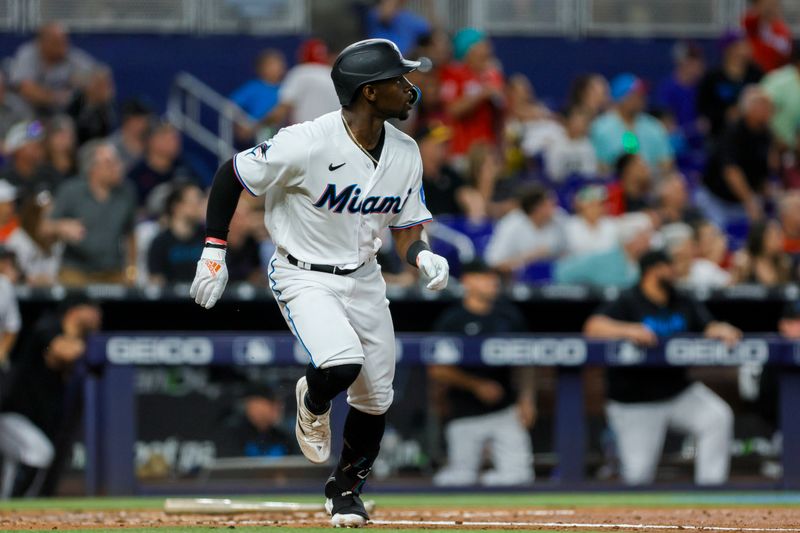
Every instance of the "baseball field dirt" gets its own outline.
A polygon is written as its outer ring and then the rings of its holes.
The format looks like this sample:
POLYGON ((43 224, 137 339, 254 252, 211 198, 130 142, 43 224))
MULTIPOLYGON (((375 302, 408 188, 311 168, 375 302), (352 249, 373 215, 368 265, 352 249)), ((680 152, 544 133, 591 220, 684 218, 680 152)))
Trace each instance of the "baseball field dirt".
MULTIPOLYGON (((593 532, 598 531, 639 532, 692 531, 800 533, 800 493, 700 493, 694 493, 532 494, 382 495, 371 495, 377 503, 369 528, 414 531, 437 529, 449 531, 488 531, 516 529, 547 531, 593 532)), ((279 528, 284 531, 302 530, 306 533, 317 530, 331 530, 323 513, 256 513, 231 516, 189 515, 168 515, 162 512, 163 499, 150 498, 122 499, 95 498, 9 501, 0 504, 0 531, 60 530, 65 531, 107 531, 123 529, 129 532, 211 531, 230 530, 245 532, 279 528)), ((317 501, 307 496, 269 497, 259 499, 306 502, 317 501)))

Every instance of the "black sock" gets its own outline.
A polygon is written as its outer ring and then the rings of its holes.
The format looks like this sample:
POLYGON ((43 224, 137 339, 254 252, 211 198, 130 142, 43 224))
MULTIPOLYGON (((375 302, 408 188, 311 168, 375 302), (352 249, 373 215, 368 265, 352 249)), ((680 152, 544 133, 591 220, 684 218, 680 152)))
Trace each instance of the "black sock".
POLYGON ((336 492, 351 491, 357 494, 361 492, 366 479, 379 452, 381 440, 384 432, 386 415, 369 415, 351 407, 345 422, 344 433, 344 445, 339 462, 332 476, 333 483, 326 484, 326 497, 333 497, 327 492, 336 492))
POLYGON ((304 402, 307 408, 313 413, 318 415, 326 412, 330 407, 330 401, 341 392, 345 390, 353 383, 360 373, 361 365, 355 364, 349 364, 320 369, 308 364, 306 371, 306 377, 308 389, 304 402))

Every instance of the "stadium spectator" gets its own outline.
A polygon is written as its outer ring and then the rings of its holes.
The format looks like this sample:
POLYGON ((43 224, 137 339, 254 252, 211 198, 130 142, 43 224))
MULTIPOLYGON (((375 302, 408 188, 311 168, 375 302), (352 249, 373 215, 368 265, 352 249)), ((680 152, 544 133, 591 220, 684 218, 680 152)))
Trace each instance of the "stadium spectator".
POLYGON ((162 122, 151 130, 147 139, 143 158, 130 170, 127 176, 136 188, 138 203, 143 204, 149 194, 157 185, 182 179, 189 180, 193 178, 189 169, 182 162, 182 139, 176 128, 167 122, 162 122))
POLYGON ((548 147, 565 136, 563 128, 554 115, 549 109, 536 99, 535 91, 527 77, 521 74, 515 74, 510 77, 506 86, 506 112, 504 134, 506 157, 509 163, 513 163, 514 151, 519 146, 520 159, 525 157, 534 158, 541 156, 548 147))
POLYGON ((767 220, 754 223, 750 229, 745 246, 734 255, 733 262, 733 273, 736 283, 754 283, 772 287, 785 284, 792 280, 792 262, 790 256, 783 250, 784 236, 780 224, 774 220, 767 220))
POLYGON ((705 215, 724 229, 729 223, 748 218, 752 221, 760 220, 763 216, 763 200, 770 171, 770 158, 773 146, 769 125, 772 113, 772 105, 767 95, 758 86, 749 87, 742 93, 740 105, 742 116, 726 130, 710 155, 703 177, 703 186, 697 190, 697 203, 703 206, 705 215))
POLYGON ((792 256, 796 259, 800 259, 800 191, 793 190, 782 193, 781 197, 778 203, 778 215, 784 235, 784 251, 792 256))
POLYGON ((672 168, 674 156, 667 132, 661 123, 651 115, 644 112, 647 103, 645 83, 633 74, 627 73, 616 76, 611 83, 611 96, 614 103, 611 109, 595 119, 592 124, 590 136, 600 163, 608 170, 622 154, 638 154, 654 170, 668 171, 672 168))
POLYGON ((503 206, 495 206, 498 185, 503 171, 503 162, 501 153, 494 146, 481 142, 473 145, 467 155, 467 169, 465 177, 466 186, 462 190, 459 199, 465 214, 474 221, 484 220, 489 216, 502 216, 494 212, 503 206))
POLYGON ((575 214, 570 216, 565 224, 566 250, 566 255, 578 255, 582 254, 607 251, 615 247, 618 242, 618 225, 616 220, 606 214, 606 189, 601 186, 593 186, 586 186, 579 190, 574 199, 574 208, 575 214))
POLYGON ((720 41, 720 47, 722 51, 722 62, 719 67, 708 70, 700 83, 697 93, 697 111, 708 123, 711 137, 715 139, 721 135, 728 124, 735 122, 739 115, 739 111, 737 105, 742 91, 747 85, 758 83, 763 73, 751 62, 751 49, 744 35, 740 31, 727 31, 720 41))
POLYGON ((367 37, 388 39, 396 44, 404 56, 408 57, 410 52, 414 49, 420 38, 430 34, 431 30, 430 24, 424 18, 405 8, 406 0, 380 0, 375 6, 367 11, 365 23, 367 37))
POLYGON ((262 122, 278 103, 278 94, 281 82, 286 72, 286 61, 283 53, 275 49, 268 49, 261 52, 256 59, 255 68, 256 78, 249 80, 235 90, 228 98, 242 109, 253 122, 250 124, 236 123, 235 135, 239 144, 252 146, 256 138, 270 138, 274 132, 271 128, 263 132, 257 131, 262 122))
POLYGON ((240 201, 230 225, 227 239, 226 264, 231 282, 246 282, 259 286, 265 286, 267 282, 262 265, 261 243, 269 238, 263 223, 264 210, 256 206, 259 202, 253 198, 246 201, 240 201))
POLYGON ((708 219, 703 219, 696 222, 693 226, 698 258, 706 259, 711 263, 725 269, 729 265, 730 259, 729 254, 728 237, 718 226, 708 219))
POLYGON ((666 79, 661 82, 655 92, 654 99, 656 105, 669 111, 679 125, 687 134, 697 130, 698 113, 696 107, 697 91, 698 85, 703 76, 705 69, 705 64, 702 49, 693 42, 679 41, 672 47, 672 56, 674 67, 672 74, 666 79))
POLYGON ((75 95, 68 107, 66 112, 75 120, 79 145, 93 139, 107 137, 116 125, 115 100, 115 86, 111 69, 105 65, 97 65, 85 76, 85 81, 75 95))
POLYGON ((19 196, 25 198, 42 191, 53 191, 61 181, 57 172, 47 164, 43 141, 44 129, 39 121, 16 123, 7 133, 4 147, 7 158, 6 165, 0 172, 0 177, 18 188, 19 196))
POLYGON ((9 130, 14 124, 32 119, 32 111, 26 102, 16 94, 10 90, 7 83, 5 74, 0 71, 0 138, 5 138, 9 130))
POLYGON ((692 288, 719 288, 731 285, 734 281, 731 273, 722 266, 727 260, 728 253, 727 238, 712 221, 700 220, 694 223, 692 227, 692 249, 694 258, 688 276, 682 281, 682 285, 692 288))
POLYGON ((572 81, 567 97, 565 109, 579 109, 586 113, 592 120, 605 111, 609 104, 609 88, 607 80, 600 74, 581 74, 572 81))
POLYGON ((49 119, 45 129, 44 146, 48 164, 59 176, 61 181, 74 176, 76 172, 77 139, 74 121, 67 115, 57 115, 49 119))
POLYGON ((452 135, 451 129, 442 124, 433 124, 421 129, 416 137, 420 152, 423 168, 423 186, 425 194, 425 202, 428 209, 433 215, 448 214, 452 215, 462 213, 464 210, 460 204, 460 196, 464 188, 464 183, 461 177, 447 162, 447 145, 452 135))
MULTIPOLYGON (((447 442, 447 465, 433 477, 434 485, 444 486, 481 484, 488 486, 511 486, 531 483, 534 479, 532 447, 528 430, 533 424, 535 415, 533 375, 526 369, 513 369, 509 367, 494 367, 477 370, 453 365, 435 365, 429 367, 428 374, 432 381, 445 387, 447 420, 445 431, 447 442), (483 448, 489 445, 493 469, 481 474, 483 448)), ((433 330, 439 333, 466 336, 503 334, 527 331, 523 315, 512 305, 498 300, 501 279, 480 260, 462 265, 461 283, 464 289, 463 301, 445 311, 434 324, 433 330)))
POLYGON ((441 83, 438 70, 433 69, 426 72, 414 71, 406 75, 407 79, 419 88, 423 98, 415 104, 410 113, 409 119, 399 123, 400 129, 415 138, 420 130, 433 124, 444 123, 447 119, 441 97, 441 83))
POLYGON ((50 195, 46 192, 23 200, 21 210, 17 212, 17 190, 5 180, 0 180, 0 245, 14 255, 21 273, 21 281, 31 285, 51 285, 55 280, 55 273, 58 269, 59 257, 58 250, 52 246, 54 240, 43 235, 38 231, 42 218, 42 210, 49 202, 50 195))
POLYGON ((286 73, 286 61, 283 53, 275 49, 268 49, 261 52, 256 59, 255 66, 256 78, 249 80, 239 87, 230 95, 230 99, 238 105, 252 120, 257 121, 266 116, 278 103, 278 93, 281 81, 286 73))
MULTIPOLYGON (((717 485, 727 481, 730 461, 730 447, 733 436, 733 412, 726 403, 702 383, 689 381, 685 367, 610 367, 606 369, 608 403, 606 409, 609 423, 615 435, 623 479, 627 485, 651 484, 655 479, 658 462, 668 428, 692 435, 695 439, 695 482, 700 485, 717 485)), ((654 251, 644 255, 640 262, 641 278, 637 286, 626 291, 615 301, 603 306, 589 318, 584 327, 584 333, 587 337, 626 340, 640 346, 653 346, 673 335, 688 333, 702 333, 708 338, 718 339, 729 345, 737 343, 743 334, 728 323, 715 321, 702 303, 675 292, 675 276, 671 260, 665 252, 654 251)))
POLYGON ((281 457, 297 453, 296 439, 281 426, 284 416, 284 404, 271 388, 254 384, 249 386, 239 401, 233 414, 226 419, 223 426, 223 443, 218 455, 224 457, 281 457))
POLYGON ((635 284, 639 276, 637 262, 649 250, 652 234, 652 223, 649 216, 643 213, 628 214, 618 225, 618 244, 609 250, 565 257, 556 262, 553 276, 556 283, 563 284, 586 285, 596 287, 613 287, 626 288, 635 284))
POLYGON ((48 225, 66 241, 59 281, 66 285, 84 285, 88 283, 132 283, 135 279, 135 245, 132 235, 136 204, 135 190, 122 176, 121 163, 112 144, 106 141, 94 140, 82 147, 79 156, 80 176, 70 179, 58 190, 48 225))
POLYGON ((9 69, 10 84, 38 113, 47 114, 64 111, 72 99, 75 91, 79 88, 78 83, 93 67, 94 61, 88 54, 81 50, 71 46, 68 33, 64 26, 55 21, 44 25, 40 28, 36 39, 20 46, 11 62, 9 69))
POLYGON ((6 243, 15 253, 26 284, 35 287, 42 287, 51 286, 56 283, 60 267, 63 250, 63 244, 59 242, 56 235, 47 232, 45 228, 45 219, 53 209, 53 198, 49 192, 42 192, 33 197, 26 198, 22 203, 19 212, 19 229, 12 234, 6 243))
POLYGON ((341 107, 330 75, 331 63, 327 45, 319 39, 311 38, 302 44, 298 52, 298 64, 289 70, 281 85, 278 95, 278 105, 261 121, 272 126, 298 123, 312 120, 329 112, 337 110, 341 107))
POLYGON ((473 28, 466 28, 459 31, 454 38, 453 43, 455 62, 443 67, 441 74, 441 96, 450 125, 453 129, 453 138, 451 144, 451 153, 459 157, 467 153, 472 145, 478 142, 484 142, 495 145, 499 142, 499 126, 505 104, 504 81, 493 53, 491 44, 486 35, 482 32, 473 28))
POLYGON ((4 389, 5 381, 5 372, 9 363, 9 356, 15 344, 22 325, 21 317, 14 287, 18 283, 14 252, 0 244, 0 399, 7 393, 4 389))
POLYGON ((149 279, 151 284, 162 285, 166 283, 191 282, 196 270, 196 259, 204 246, 204 229, 202 225, 204 218, 205 204, 202 191, 194 183, 183 183, 175 186, 166 199, 166 207, 167 227, 154 238, 147 253, 149 279))
POLYGON ((62 302, 58 313, 43 315, 34 326, 33 331, 21 348, 21 358, 12 371, 13 378, 5 402, 0 410, 0 453, 3 457, 3 475, 0 497, 41 495, 45 476, 51 480, 54 488, 61 466, 56 458, 71 448, 70 436, 74 428, 69 427, 75 409, 80 409, 79 405, 68 402, 66 392, 78 375, 79 363, 86 351, 86 338, 100 328, 102 316, 98 305, 82 297, 72 296, 62 302), (68 444, 61 450, 56 448, 55 443, 68 444))
POLYGON ((692 205, 685 176, 678 171, 674 171, 665 176, 657 186, 656 197, 656 210, 663 224, 681 222, 691 224, 701 219, 702 215, 699 209, 692 205))
POLYGON ((742 21, 742 26, 746 32, 750 44, 752 48, 754 61, 765 73, 781 67, 788 62, 792 47, 792 41, 791 30, 782 17, 780 0, 750 0, 750 6, 743 16, 742 21))
MULTIPOLYGON (((420 36, 417 42, 417 48, 411 57, 426 57, 430 59, 432 63, 432 71, 438 74, 438 70, 449 63, 452 59, 453 50, 450 36, 446 30, 440 27, 433 27, 427 35, 420 36)), ((428 93, 423 93, 428 97, 428 93)))
POLYGON ((137 275, 136 284, 140 286, 147 286, 150 282, 148 263, 148 253, 154 238, 169 226, 166 211, 166 201, 175 186, 170 183, 165 183, 154 188, 148 196, 144 206, 140 211, 133 233, 136 246, 137 275))
POLYGON ((578 108, 574 108, 566 112, 564 134, 556 137, 544 150, 544 160, 547 177, 555 181, 560 182, 571 176, 579 176, 584 179, 597 177, 598 165, 597 157, 592 144, 588 137, 590 118, 588 114, 578 108))
POLYGON ((110 135, 109 139, 117 150, 123 165, 123 171, 127 175, 133 166, 138 163, 145 151, 148 131, 152 115, 151 109, 140 100, 127 100, 122 106, 120 127, 110 135))
POLYGON ((696 240, 696 231, 688 224, 681 222, 673 222, 662 227, 660 233, 663 239, 665 249, 673 261, 676 284, 682 287, 694 289, 713 289, 731 285, 732 275, 717 264, 698 256, 698 244, 696 240))
POLYGON ((608 185, 608 210, 610 215, 617 216, 626 213, 644 210, 650 206, 650 193, 652 186, 651 170, 640 156, 635 154, 624 154, 615 162, 615 171, 616 181, 608 185))
POLYGON ((502 272, 509 273, 521 269, 534 262, 554 259, 563 253, 565 244, 564 233, 565 216, 560 212, 551 193, 538 185, 533 185, 522 191, 519 198, 519 207, 513 210, 500 219, 486 248, 485 257, 488 264, 502 272))
POLYGON ((795 151, 799 149, 798 142, 798 128, 800 128, 800 46, 796 46, 792 53, 790 63, 766 75, 762 80, 760 85, 772 102, 774 109, 774 113, 771 124, 772 132, 776 139, 784 150, 795 151))

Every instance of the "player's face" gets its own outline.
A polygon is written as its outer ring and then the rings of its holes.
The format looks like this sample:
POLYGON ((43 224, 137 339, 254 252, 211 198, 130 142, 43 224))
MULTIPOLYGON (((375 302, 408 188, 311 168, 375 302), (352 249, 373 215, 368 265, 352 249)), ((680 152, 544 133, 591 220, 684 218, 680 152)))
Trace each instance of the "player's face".
POLYGON ((413 85, 403 76, 380 81, 373 84, 374 92, 374 96, 373 105, 377 111, 388 118, 393 118, 404 120, 409 117, 409 113, 412 107, 411 102, 413 85))

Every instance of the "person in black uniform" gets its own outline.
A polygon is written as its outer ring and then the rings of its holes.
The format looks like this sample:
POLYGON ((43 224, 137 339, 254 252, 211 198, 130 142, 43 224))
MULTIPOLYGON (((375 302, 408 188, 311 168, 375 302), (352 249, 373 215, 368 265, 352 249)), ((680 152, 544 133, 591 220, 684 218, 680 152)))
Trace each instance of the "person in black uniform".
MULTIPOLYGON (((616 436, 624 481, 632 485, 651 483, 654 479, 667 428, 690 434, 696 438, 695 480, 698 485, 720 484, 727 480, 730 460, 730 444, 733 434, 733 416, 731 408, 719 397, 702 383, 689 381, 685 367, 609 367, 606 372, 608 401, 607 412, 610 425, 616 436)), ((585 324, 584 332, 587 337, 627 340, 644 347, 654 346, 671 336, 689 333, 700 333, 733 346, 741 337, 741 331, 727 323, 715 321, 702 303, 677 293, 674 288, 675 276, 670 257, 661 251, 650 251, 640 259, 640 284, 620 294, 619 299, 600 308, 585 324)))
MULTIPOLYGON (((448 465, 436 474, 433 482, 438 485, 468 485, 478 483, 491 486, 526 484, 534 480, 532 447, 528 430, 535 416, 532 375, 526 371, 509 367, 490 367, 474 369, 445 365, 429 366, 429 378, 445 386, 449 412, 446 433, 448 449, 448 465), (490 446, 493 469, 479 476, 483 456, 482 451, 486 444, 490 446)), ((500 281, 498 274, 490 269, 480 260, 463 265, 461 282, 464 289, 463 301, 445 311, 435 324, 434 331, 468 336, 501 334, 526 331, 525 319, 513 305, 498 300, 500 281)))
POLYGON ((58 446, 62 436, 69 431, 66 422, 72 420, 72 406, 65 401, 66 392, 76 369, 76 364, 85 354, 87 336, 100 328, 101 312, 97 305, 86 298, 75 296, 64 301, 56 315, 46 315, 38 322, 21 352, 21 359, 12 367, 11 386, 0 411, 0 453, 3 457, 2 497, 26 495, 35 496, 41 494, 42 483, 54 490, 59 462, 62 458, 58 446), (55 472, 48 474, 48 467, 55 472))
POLYGON ((284 416, 284 404, 271 388, 254 384, 250 384, 244 394, 235 413, 225 421, 225 440, 220 456, 243 457, 279 457, 299 453, 295 439, 281 426, 284 416))

